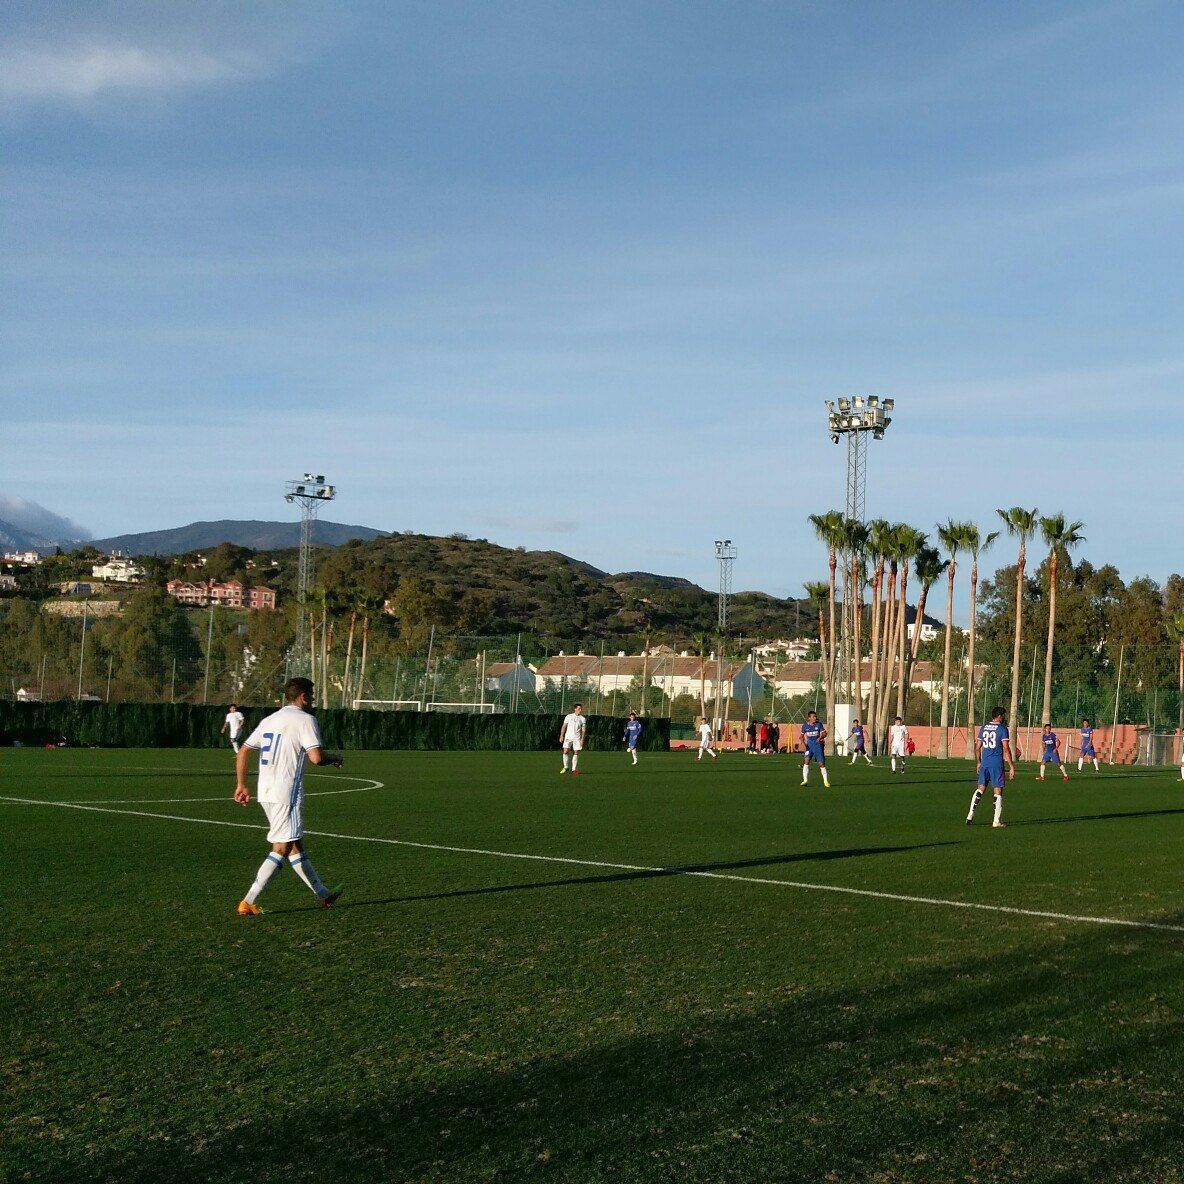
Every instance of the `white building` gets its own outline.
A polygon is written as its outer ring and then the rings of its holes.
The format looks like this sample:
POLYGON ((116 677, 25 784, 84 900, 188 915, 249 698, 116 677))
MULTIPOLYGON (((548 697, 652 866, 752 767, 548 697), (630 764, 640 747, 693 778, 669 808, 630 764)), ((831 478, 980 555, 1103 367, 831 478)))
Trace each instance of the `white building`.
POLYGON ((37 551, 31 550, 20 552, 8 552, 4 554, 3 559, 6 562, 28 566, 35 566, 41 563, 42 559, 41 555, 37 551))
POLYGON ((109 557, 104 563, 92 565, 92 578, 121 583, 131 583, 139 581, 145 574, 144 569, 128 558, 117 553, 109 557))
POLYGON ((14 575, 4 573, 0 573, 0 591, 15 591, 17 587, 17 582, 14 575))
MULTIPOLYGON (((934 640, 944 628, 944 624, 926 614, 920 625, 921 642, 928 642, 934 640)), ((917 630, 917 609, 913 606, 906 606, 906 628, 908 639, 912 640, 917 630)))
MULTIPOLYGON (((538 693, 559 688, 566 682, 587 685, 598 695, 628 690, 636 678, 646 677, 651 685, 659 689, 671 699, 683 693, 698 698, 701 690, 705 698, 714 700, 721 673, 721 664, 713 653, 704 660, 686 653, 675 654, 667 650, 646 655, 629 655, 622 651, 614 655, 558 654, 548 659, 537 668, 536 679, 538 693)), ((726 660, 722 662, 723 689, 734 701, 745 702, 749 696, 757 700, 765 694, 765 681, 750 662, 726 660)))

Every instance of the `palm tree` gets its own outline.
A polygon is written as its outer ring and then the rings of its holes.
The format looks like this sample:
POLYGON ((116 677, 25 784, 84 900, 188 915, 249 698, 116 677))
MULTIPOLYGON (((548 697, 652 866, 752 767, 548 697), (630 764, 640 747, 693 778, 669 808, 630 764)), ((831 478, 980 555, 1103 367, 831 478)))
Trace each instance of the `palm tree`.
POLYGON ((711 644, 711 635, 707 632, 699 632, 693 636, 693 643, 699 654, 700 660, 700 715, 706 719, 705 694, 706 668, 707 655, 711 644))
MULTIPOLYGON (((1178 728, 1184 732, 1184 612, 1178 611, 1168 615, 1166 623, 1168 633, 1177 640, 1178 647, 1177 664, 1178 686, 1178 728)), ((1184 759, 1180 762, 1184 765, 1184 759)))
POLYGON ((880 637, 880 666, 875 694, 877 711, 873 724, 878 752, 882 751, 883 741, 886 734, 889 693, 891 688, 894 665, 897 611, 896 607, 898 574, 901 561, 901 532, 907 529, 906 525, 898 523, 887 527, 883 534, 881 545, 887 567, 886 578, 886 597, 883 610, 883 619, 880 637))
POLYGON ((914 560, 914 567, 920 587, 915 619, 916 625, 908 653, 907 669, 904 677, 905 685, 911 689, 913 668, 918 654, 921 632, 921 625, 924 620, 928 595, 933 585, 949 567, 949 561, 943 560, 935 548, 925 544, 918 551, 914 560))
POLYGON ((828 608, 829 628, 828 648, 824 654, 826 685, 827 721, 833 727, 833 713, 835 698, 836 635, 835 622, 837 555, 844 543, 845 519, 839 511, 830 511, 821 515, 810 515, 809 520, 818 539, 825 544, 828 550, 829 578, 829 604, 828 608))
POLYGON ((360 594, 359 605, 362 615, 362 624, 361 651, 356 693, 353 697, 354 700, 365 698, 365 681, 368 650, 368 639, 371 616, 382 611, 386 601, 386 597, 369 589, 360 594))
POLYGON ((975 732, 973 716, 975 693, 975 655, 977 624, 977 601, 979 572, 978 565, 979 557, 989 549, 999 536, 999 532, 991 532, 984 537, 975 523, 967 523, 966 548, 972 557, 970 577, 970 604, 967 683, 968 722, 966 752, 967 759, 973 759, 974 754, 975 732))
MULTIPOLYGON (((947 566, 947 601, 944 639, 942 693, 941 691, 939 757, 947 760, 949 756, 949 683, 950 675, 954 586, 958 553, 968 540, 969 525, 949 519, 944 525, 938 527, 939 540, 950 556, 947 566)), ((921 625, 918 617, 918 633, 921 625)))
MULTIPOLYGON (((827 636, 824 612, 827 603, 828 593, 828 585, 823 582, 806 582, 804 586, 808 599, 817 613, 820 650, 820 658, 819 669, 823 674, 824 686, 829 697, 831 691, 830 685, 825 680, 827 641, 827 636)), ((830 719, 829 709, 832 705, 828 697, 827 702, 827 719, 830 719)))
POLYGON ((863 566, 870 540, 870 531, 868 526, 856 520, 849 520, 847 524, 847 542, 851 559, 851 604, 853 639, 852 667, 853 693, 852 700, 856 714, 862 716, 862 623, 863 601, 863 566))
POLYGON ((1041 718, 1043 723, 1051 721, 1051 705, 1052 675, 1056 613, 1056 585, 1060 555, 1084 540, 1081 530, 1084 524, 1080 521, 1068 522, 1062 513, 1040 518, 1040 530, 1045 543, 1049 548, 1048 574, 1049 578, 1048 623, 1043 701, 1041 718))
POLYGON ((1024 582, 1026 567, 1026 546, 1036 529, 1039 513, 1038 509, 1027 510, 1022 507, 1013 507, 1006 510, 997 508, 996 513, 1003 522, 1009 535, 1019 538, 1016 578, 1015 628, 1014 636, 1011 693, 1008 721, 1012 728, 1017 727, 1021 651, 1023 622, 1022 615, 1024 582))
POLYGON ((874 723, 878 698, 882 594, 887 550, 890 543, 890 524, 881 518, 869 522, 869 553, 874 562, 872 583, 871 636, 871 662, 869 694, 865 720, 873 730, 873 749, 875 745, 874 723))
POLYGON ((896 704, 896 714, 903 717, 906 709, 907 695, 910 689, 905 680, 906 668, 906 642, 907 592, 910 563, 927 543, 927 536, 922 532, 906 525, 901 529, 900 538, 901 564, 897 646, 899 654, 899 667, 901 677, 897 685, 896 704))

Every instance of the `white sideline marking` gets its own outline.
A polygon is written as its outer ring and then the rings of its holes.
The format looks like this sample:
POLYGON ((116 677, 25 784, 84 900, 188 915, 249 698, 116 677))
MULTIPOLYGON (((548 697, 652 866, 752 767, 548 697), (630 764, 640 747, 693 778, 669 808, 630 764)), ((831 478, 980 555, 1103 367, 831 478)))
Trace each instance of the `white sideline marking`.
MULTIPOLYGON (((131 799, 90 799, 83 801, 73 801, 61 804, 76 805, 174 804, 185 804, 207 802, 223 802, 231 799, 231 795, 225 793, 214 797, 203 797, 172 799, 149 798, 131 799)), ((331 796, 366 792, 384 787, 384 782, 341 774, 334 774, 334 780, 344 779, 365 782, 365 784, 353 788, 319 791, 306 791, 305 796, 331 796)), ((331 776, 327 774, 306 774, 304 776, 331 776)))
MULTIPOLYGON (((670 867, 652 866, 454 846, 380 837, 307 830, 306 835, 350 841, 373 843, 425 850, 576 866, 605 870, 663 874, 840 894, 907 903, 974 910, 1070 922, 1105 925, 1184 934, 1184 926, 1099 916, 1070 914, 975 902, 901 894, 842 886, 670 867)), ((16 804, 53 807, 244 829, 266 830, 263 824, 188 817, 134 810, 114 810, 106 807, 69 802, 28 799, 0 795, 0 801, 16 804)))

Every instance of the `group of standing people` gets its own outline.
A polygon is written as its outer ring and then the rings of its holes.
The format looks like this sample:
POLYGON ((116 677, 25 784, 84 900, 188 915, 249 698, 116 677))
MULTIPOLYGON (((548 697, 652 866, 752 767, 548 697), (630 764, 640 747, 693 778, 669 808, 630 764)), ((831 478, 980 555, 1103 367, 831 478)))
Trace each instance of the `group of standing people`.
POLYGON ((780 751, 780 727, 775 721, 766 720, 761 722, 751 721, 747 724, 746 733, 748 743, 746 751, 762 755, 775 754, 780 751))

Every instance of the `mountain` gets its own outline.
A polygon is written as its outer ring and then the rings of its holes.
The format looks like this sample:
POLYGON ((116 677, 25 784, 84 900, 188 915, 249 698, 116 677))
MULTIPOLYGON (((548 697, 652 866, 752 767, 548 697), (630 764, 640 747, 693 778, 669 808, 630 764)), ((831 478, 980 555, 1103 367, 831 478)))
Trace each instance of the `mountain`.
POLYGON ((90 533, 84 527, 49 510, 37 503, 26 499, 0 493, 0 547, 4 550, 24 550, 33 549, 50 553, 58 546, 72 546, 89 539, 90 533))
MULTIPOLYGON (((172 555, 213 548, 224 542, 262 552, 297 547, 300 541, 300 523, 291 521, 222 520, 196 522, 177 528, 117 536, 96 540, 90 545, 107 552, 118 550, 130 555, 172 555)), ((352 540, 369 541, 383 536, 385 532, 370 527, 342 524, 322 520, 317 522, 313 538, 317 544, 336 546, 352 540)))

